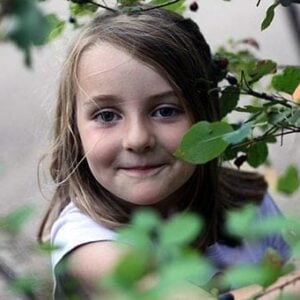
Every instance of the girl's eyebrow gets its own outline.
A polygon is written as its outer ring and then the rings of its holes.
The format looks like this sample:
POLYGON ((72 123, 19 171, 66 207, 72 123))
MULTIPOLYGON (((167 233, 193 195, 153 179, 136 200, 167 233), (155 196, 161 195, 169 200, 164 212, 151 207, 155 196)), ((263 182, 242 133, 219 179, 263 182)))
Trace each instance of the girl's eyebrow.
MULTIPOLYGON (((108 95, 104 94, 102 95, 98 95, 88 99, 84 104, 84 106, 88 106, 97 104, 98 103, 102 103, 112 102, 117 103, 122 101, 122 98, 119 97, 115 95, 107 94, 108 95)), ((151 95, 146 99, 153 101, 164 100, 162 99, 174 97, 178 98, 177 92, 176 94, 175 91, 171 90, 168 90, 163 92, 151 95)))

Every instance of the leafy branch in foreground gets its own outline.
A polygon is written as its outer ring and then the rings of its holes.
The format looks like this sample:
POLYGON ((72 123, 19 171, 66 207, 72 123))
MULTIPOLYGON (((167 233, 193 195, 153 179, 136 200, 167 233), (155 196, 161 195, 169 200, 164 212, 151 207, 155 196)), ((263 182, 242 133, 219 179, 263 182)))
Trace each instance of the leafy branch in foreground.
MULTIPOLYGON (((300 79, 300 68, 295 66, 287 66, 277 73, 277 64, 270 60, 260 60, 255 57, 250 50, 229 51, 222 47, 216 56, 217 60, 225 66, 219 79, 220 105, 220 113, 223 121, 211 123, 204 121, 195 124, 184 137, 180 146, 175 155, 192 163, 202 164, 212 159, 222 156, 223 160, 232 160, 239 167, 246 162, 255 168, 265 163, 268 157, 268 145, 276 142, 279 137, 282 145, 284 141, 284 136, 300 132, 300 103, 294 91, 299 89, 300 79), (272 91, 268 92, 255 90, 259 82, 271 77, 272 91), (241 104, 241 97, 246 95, 254 98, 251 103, 241 104), (240 118, 235 122, 230 122, 231 112, 240 118), (228 59, 227 64, 223 62, 228 59)), ((232 46, 236 45, 231 41, 232 46)), ((294 186, 298 186, 297 182, 294 186)))

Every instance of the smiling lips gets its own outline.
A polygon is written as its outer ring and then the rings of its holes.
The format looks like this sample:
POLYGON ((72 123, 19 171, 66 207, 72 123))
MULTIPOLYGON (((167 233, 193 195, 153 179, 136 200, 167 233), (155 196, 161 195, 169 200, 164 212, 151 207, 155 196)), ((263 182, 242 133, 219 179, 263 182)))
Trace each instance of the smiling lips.
POLYGON ((144 177, 156 175, 158 173, 165 167, 165 164, 161 164, 159 165, 153 165, 139 166, 135 166, 120 168, 121 171, 127 175, 131 177, 144 177))

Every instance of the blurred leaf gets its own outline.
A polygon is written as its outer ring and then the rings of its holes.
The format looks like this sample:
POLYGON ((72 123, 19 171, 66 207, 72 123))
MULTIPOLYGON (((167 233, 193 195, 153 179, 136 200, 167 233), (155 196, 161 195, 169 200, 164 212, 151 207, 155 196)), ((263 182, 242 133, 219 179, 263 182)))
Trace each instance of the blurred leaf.
POLYGON ((77 3, 71 2, 69 8, 72 16, 76 16, 78 17, 83 16, 90 15, 97 11, 98 8, 95 4, 91 3, 77 3))
POLYGON ((32 215, 34 211, 32 205, 26 205, 16 209, 7 215, 3 217, 0 217, 0 228, 7 231, 14 233, 18 233, 22 228, 24 224, 32 215))
POLYGON ((51 41, 60 36, 65 28, 66 22, 58 18, 59 17, 55 14, 49 14, 47 17, 51 27, 51 30, 48 37, 49 41, 51 41))
POLYGON ((156 227, 160 225, 161 221, 159 217, 157 212, 153 210, 149 209, 139 209, 134 215, 132 221, 133 224, 141 229, 143 229, 147 231, 149 231, 156 227))
POLYGON ((300 185, 299 171, 298 170, 294 165, 289 165, 291 166, 288 166, 283 175, 281 175, 278 179, 277 186, 277 190, 288 195, 290 195, 297 191, 300 185))
POLYGON ((227 228, 230 233, 236 236, 241 237, 249 238, 252 237, 253 233, 249 231, 249 228, 251 228, 251 224, 255 218, 257 209, 256 207, 252 205, 248 205, 239 210, 233 211, 228 212, 227 219, 227 228))
POLYGON ((186 245, 192 242, 197 236, 200 232, 201 226, 200 218, 195 215, 189 214, 178 214, 172 218, 166 223, 161 227, 160 236, 161 246, 166 247, 170 247, 176 245, 186 245))
POLYGON ((147 232, 144 230, 140 229, 135 226, 134 227, 129 225, 129 226, 118 230, 118 240, 119 242, 127 244, 132 245, 142 251, 147 251, 151 249, 152 243, 147 232))
POLYGON ((221 118, 225 116, 234 109, 237 105, 239 98, 240 94, 240 90, 238 87, 234 86, 227 86, 222 92, 222 94, 219 101, 220 101, 220 112, 221 118))
POLYGON ((170 264, 164 265, 161 270, 160 273, 159 285, 164 289, 171 288, 187 280, 195 283, 196 284, 203 285, 208 282, 212 275, 212 268, 210 264, 205 260, 200 258, 197 253, 192 253, 175 260, 170 264))
POLYGON ((250 134, 252 130, 252 123, 250 122, 248 123, 244 123, 241 127, 234 131, 229 133, 224 136, 224 140, 230 144, 237 144, 241 142, 247 138, 250 134))
POLYGON ((47 254, 60 249, 62 247, 54 245, 50 242, 43 242, 42 244, 38 244, 35 248, 37 250, 43 252, 47 254))
POLYGON ((149 251, 151 247, 153 242, 154 236, 152 236, 156 234, 158 228, 161 224, 161 221, 158 215, 154 210, 146 209, 137 210, 132 219, 132 224, 129 225, 118 230, 118 240, 123 243, 128 243, 142 250, 149 251))
POLYGON ((122 288, 129 288, 131 287, 146 274, 150 263, 149 259, 149 255, 144 252, 131 250, 120 259, 114 268, 112 272, 104 281, 107 284, 112 285, 112 287, 118 286, 122 288))
POLYGON ((250 147, 247 153, 247 161, 249 164, 250 165, 255 168, 262 164, 266 161, 268 154, 268 148, 266 143, 264 142, 257 142, 250 147))
POLYGON ((267 278, 271 275, 269 270, 259 265, 242 265, 237 266, 234 266, 228 269, 224 276, 225 276, 225 282, 230 285, 234 287, 245 286, 255 284, 262 284, 265 280, 267 278))
POLYGON ((9 30, 7 33, 7 37, 15 43, 19 47, 24 51, 26 64, 29 65, 31 64, 31 60, 30 49, 33 45, 37 46, 45 44, 47 40, 51 27, 46 16, 43 13, 38 6, 36 0, 12 0, 13 2, 11 16, 11 25, 9 30))
POLYGON ((275 14, 275 8, 280 4, 276 2, 267 9, 266 15, 261 25, 261 30, 265 30, 268 26, 269 27, 274 18, 275 14))
MULTIPOLYGON (((173 11, 178 13, 181 14, 185 11, 186 7, 185 4, 185 0, 180 0, 175 3, 174 4, 165 6, 165 9, 173 11)), ((167 3, 169 1, 167 0, 151 0, 150 2, 151 6, 155 6, 167 3)))
POLYGON ((128 7, 137 6, 138 4, 138 0, 117 0, 118 5, 120 5, 122 7, 128 7))
POLYGON ((191 163, 203 164, 217 157, 224 152, 228 145, 228 144, 224 139, 224 135, 234 130, 232 128, 228 123, 222 122, 218 122, 210 123, 205 121, 201 121, 192 126, 189 130, 184 136, 180 146, 176 151, 175 154, 178 158, 183 159, 191 163))
POLYGON ((248 73, 251 79, 249 83, 251 84, 258 81, 259 80, 266 75, 274 73, 276 73, 277 68, 277 64, 271 60, 259 60, 261 61, 257 61, 253 67, 248 71, 248 73))
POLYGON ((282 74, 277 75, 273 76, 272 80, 272 84, 273 88, 279 91, 285 92, 289 94, 293 94, 294 91, 300 82, 300 68, 298 67, 288 67, 283 70, 282 74))
POLYGON ((267 287, 276 281, 279 277, 285 273, 283 263, 281 258, 276 250, 270 248, 266 250, 266 251, 262 260, 259 264, 245 265, 241 265, 230 267, 225 274, 225 282, 234 286, 243 286, 247 285, 258 284, 263 287, 267 287))
POLYGON ((37 287, 39 283, 38 279, 35 277, 31 275, 27 275, 18 278, 12 282, 10 283, 9 288, 14 291, 21 294, 34 292, 37 287))

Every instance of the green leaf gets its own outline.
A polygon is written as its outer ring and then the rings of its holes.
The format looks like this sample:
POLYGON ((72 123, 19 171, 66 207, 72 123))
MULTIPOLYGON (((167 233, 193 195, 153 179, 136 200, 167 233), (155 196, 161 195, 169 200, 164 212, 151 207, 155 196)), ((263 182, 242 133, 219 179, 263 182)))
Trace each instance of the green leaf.
POLYGON ((139 1, 137 0, 117 0, 118 5, 122 7, 130 7, 137 6, 139 1))
POLYGON ((238 107, 234 109, 239 112, 252 113, 258 113, 262 112, 262 107, 258 106, 248 105, 246 105, 242 107, 238 107))
POLYGON ((62 247, 54 245, 50 242, 43 242, 42 244, 38 244, 34 249, 35 249, 42 252, 46 254, 48 254, 55 251, 60 249, 62 247))
POLYGON ((258 284, 263 286, 267 286, 269 282, 273 282, 279 277, 274 274, 271 269, 265 267, 261 265, 238 265, 240 266, 235 266, 228 269, 225 274, 225 282, 230 285, 234 287, 251 285, 254 284, 258 284))
POLYGON ((233 131, 232 127, 228 123, 222 122, 218 122, 210 123, 206 121, 201 121, 192 126, 188 132, 184 136, 180 146, 176 151, 175 154, 178 158, 183 159, 191 163, 203 164, 217 157, 224 152, 228 145, 228 144, 224 139, 225 134, 233 131))
POLYGON ((240 94, 240 90, 238 87, 234 86, 227 86, 222 92, 222 94, 220 98, 220 110, 221 118, 223 118, 225 116, 234 109, 237 105, 239 98, 240 94))
POLYGON ((228 212, 227 219, 227 227, 229 232, 234 235, 239 236, 237 237, 253 238, 253 234, 252 230, 250 233, 249 229, 251 226, 256 215, 256 207, 252 205, 247 205, 241 209, 233 211, 228 212))
POLYGON ((27 220, 32 216, 34 210, 32 205, 26 205, 16 209, 12 212, 5 216, 0 218, 0 228, 13 233, 18 233, 22 228, 22 227, 27 220))
POLYGON ((252 130, 252 123, 250 122, 248 123, 244 123, 241 127, 234 131, 229 133, 224 136, 224 140, 230 144, 237 144, 241 142, 247 138, 250 134, 252 130))
POLYGON ((55 14, 48 14, 47 17, 51 27, 51 30, 49 34, 48 39, 50 41, 54 40, 56 38, 61 35, 65 27, 66 23, 66 22, 58 18, 59 17, 55 14))
POLYGON ((176 245, 185 245, 193 241, 197 236, 200 232, 201 224, 200 219, 196 215, 188 214, 179 214, 170 219, 161 229, 160 234, 160 239, 162 247, 168 247, 176 245))
MULTIPOLYGON (((174 4, 165 6, 165 9, 173 11, 178 13, 181 14, 185 11, 186 6, 185 5, 185 0, 180 0, 175 3, 174 4)), ((148 3, 152 6, 156 6, 167 3, 169 1, 167 0, 152 0, 148 3)))
POLYGON ((132 221, 133 225, 137 227, 146 231, 149 231, 161 225, 161 221, 156 211, 149 209, 139 209, 134 215, 132 221))
POLYGON ((31 54, 30 50, 33 45, 37 46, 42 45, 46 43, 51 28, 47 18, 36 4, 38 3, 34 0, 14 0, 11 9, 11 21, 9 29, 7 33, 7 38, 9 39, 19 47, 23 50, 25 57, 25 62, 27 66, 31 66, 31 54))
POLYGON ((110 275, 110 276, 105 279, 106 284, 112 284, 112 286, 117 286, 124 288, 129 288, 136 284, 138 280, 142 278, 146 273, 149 268, 150 260, 149 254, 144 252, 132 250, 126 254, 120 259, 110 275))
POLYGON ((250 76, 250 80, 249 84, 252 84, 256 82, 262 78, 263 77, 269 74, 276 73, 277 69, 277 64, 271 60, 259 60, 261 61, 257 61, 253 67, 249 70, 248 71, 248 75, 250 76))
POLYGON ((159 284, 165 289, 167 288, 171 288, 187 280, 194 282, 197 284, 205 284, 211 278, 212 272, 212 268, 210 264, 206 260, 202 259, 195 253, 191 253, 173 261, 170 263, 163 266, 160 275, 160 280, 159 284))
POLYGON ((300 68, 298 67, 288 67, 283 70, 282 74, 277 75, 273 76, 272 81, 272 87, 278 91, 280 91, 285 92, 289 94, 293 94, 294 91, 299 84, 300 82, 300 68))
POLYGON ((279 177, 277 184, 277 190, 285 194, 290 195, 296 192, 300 186, 300 182, 299 173, 298 169, 293 165, 289 165, 291 166, 288 166, 285 172, 282 176, 279 177))
POLYGON ((250 148, 247 152, 247 161, 249 164, 250 165, 255 168, 262 164, 266 161, 268 154, 268 147, 266 143, 264 142, 258 142, 253 145, 250 148))
POLYGON ((262 261, 258 264, 254 265, 244 265, 234 266, 230 268, 226 271, 225 278, 226 283, 235 286, 239 286, 257 284, 261 285, 262 287, 266 287, 270 285, 276 281, 279 277, 285 273, 283 262, 280 256, 276 250, 270 248, 265 251, 262 261))
POLYGON ((18 293, 24 294, 25 293, 30 293, 34 292, 36 288, 37 288, 39 283, 36 277, 35 277, 31 275, 27 275, 18 278, 10 283, 9 288, 14 291, 18 293))
POLYGON ((124 244, 129 244, 141 250, 142 251, 149 251, 150 248, 151 250, 152 242, 150 239, 149 232, 146 231, 135 226, 127 226, 118 230, 118 241, 124 244))
POLYGON ((96 12, 98 8, 95 4, 91 3, 72 3, 74 2, 70 3, 70 7, 69 8, 72 15, 73 16, 81 17, 82 16, 90 15, 96 12))
POLYGON ((297 109, 293 111, 292 110, 291 116, 287 119, 289 120, 287 120, 289 124, 295 126, 300 127, 300 108, 297 109))
POLYGON ((270 6, 267 10, 265 18, 262 23, 261 26, 261 30, 265 30, 268 26, 269 27, 274 18, 275 14, 275 8, 280 4, 278 3, 274 3, 274 4, 270 6))

